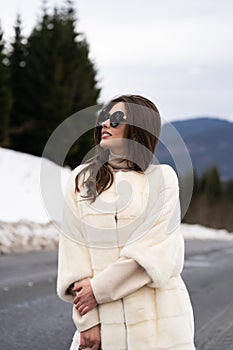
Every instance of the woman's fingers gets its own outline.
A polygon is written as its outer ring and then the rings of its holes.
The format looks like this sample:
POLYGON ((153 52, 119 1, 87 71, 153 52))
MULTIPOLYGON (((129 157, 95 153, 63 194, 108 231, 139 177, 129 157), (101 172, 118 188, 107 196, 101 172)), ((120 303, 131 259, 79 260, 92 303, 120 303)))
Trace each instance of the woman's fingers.
POLYGON ((85 315, 85 314, 91 310, 92 308, 88 306, 83 307, 77 308, 77 309, 81 316, 85 315))
POLYGON ((79 311, 80 315, 84 315, 91 310, 97 305, 97 303, 90 284, 89 282, 84 282, 77 285, 73 289, 73 291, 77 291, 78 289, 78 292, 75 298, 74 299, 75 308, 79 311))
POLYGON ((80 332, 80 348, 90 348, 93 350, 99 350, 100 346, 101 339, 100 336, 100 329, 99 325, 97 325, 86 331, 82 332, 80 332))
POLYGON ((73 302, 76 304, 79 302, 80 298, 81 297, 77 296, 75 297, 73 302))
POLYGON ((100 342, 98 342, 94 344, 93 345, 91 349, 94 350, 99 350, 100 348, 100 342))
POLYGON ((86 306, 80 305, 82 306, 77 307, 76 305, 76 308, 79 312, 81 315, 84 310, 86 306))
POLYGON ((80 336, 80 343, 79 348, 81 348, 81 349, 86 347, 86 344, 85 333, 82 333, 81 331, 80 336))
POLYGON ((84 295, 80 293, 74 298, 74 304, 79 305, 83 304, 84 302, 88 302, 89 298, 90 299, 92 298, 88 295, 84 294, 84 295))
POLYGON ((85 307, 80 311, 79 311, 81 315, 84 315, 91 310, 91 307, 85 307))
POLYGON ((83 286, 81 282, 80 284, 77 285, 72 288, 72 291, 80 291, 81 290, 83 286))
POLYGON ((77 300, 74 300, 75 308, 80 311, 84 310, 83 309, 83 308, 87 308, 88 312, 89 311, 94 308, 97 304, 95 298, 91 297, 82 297, 77 300))
POLYGON ((86 304, 86 306, 96 303, 94 298, 92 297, 80 297, 77 302, 77 300, 75 301, 74 299, 74 305, 75 303, 76 307, 85 306, 86 304))

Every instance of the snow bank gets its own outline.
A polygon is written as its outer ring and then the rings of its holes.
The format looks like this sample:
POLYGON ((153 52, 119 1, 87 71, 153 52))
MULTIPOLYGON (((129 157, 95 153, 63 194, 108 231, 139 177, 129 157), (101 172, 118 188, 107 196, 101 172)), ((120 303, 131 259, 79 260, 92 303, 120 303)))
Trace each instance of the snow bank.
POLYGON ((25 220, 21 220, 13 223, 8 222, 4 222, 0 221, 0 254, 19 253, 31 251, 45 250, 49 250, 56 249, 58 245, 58 231, 53 223, 37 223, 25 220))
POLYGON ((193 225, 187 224, 181 224, 181 231, 184 237, 184 239, 188 240, 197 239, 202 240, 206 239, 211 240, 233 240, 233 233, 229 233, 229 232, 223 229, 215 229, 206 227, 196 224, 191 224, 193 225))
MULTIPOLYGON (((45 209, 41 194, 40 181, 41 159, 42 158, 0 147, 0 254, 31 251, 45 249, 56 249, 58 241, 58 229, 52 222, 45 209)), ((61 179, 63 190, 71 170, 68 168, 62 168, 62 179, 61 179)), ((51 163, 53 168, 59 166, 47 160, 43 160, 51 163)))
MULTIPOLYGON (((38 223, 48 223, 50 219, 45 211, 43 202, 41 197, 40 186, 40 178, 41 158, 31 155, 3 148, 0 147, 0 220, 8 222, 16 222, 22 220, 27 220, 38 223)), ((71 169, 63 168, 62 172, 63 180, 67 179, 71 169)), ((46 160, 51 163, 54 167, 58 167, 56 164, 46 160)))

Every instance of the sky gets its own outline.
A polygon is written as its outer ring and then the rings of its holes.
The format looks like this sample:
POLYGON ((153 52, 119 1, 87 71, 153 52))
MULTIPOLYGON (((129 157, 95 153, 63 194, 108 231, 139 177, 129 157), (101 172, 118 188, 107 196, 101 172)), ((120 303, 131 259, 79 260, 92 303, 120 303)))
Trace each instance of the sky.
MULTIPOLYGON (((98 82, 102 90, 100 98, 101 102, 107 101, 114 96, 124 93, 136 93, 146 96, 155 102, 164 120, 171 121, 204 116, 221 118, 233 121, 233 0, 227 0, 127 0, 110 1, 106 0, 91 1, 87 0, 79 0, 74 2, 78 17, 77 30, 84 33, 90 46, 90 56, 98 72, 98 82)), ((12 39, 16 13, 20 13, 23 21, 24 34, 28 35, 41 14, 42 0, 8 0, 6 5, 5 0, 0 0, 0 21, 7 43, 12 39)), ((64 0, 47 0, 51 9, 55 4, 59 7, 64 4, 64 0)))

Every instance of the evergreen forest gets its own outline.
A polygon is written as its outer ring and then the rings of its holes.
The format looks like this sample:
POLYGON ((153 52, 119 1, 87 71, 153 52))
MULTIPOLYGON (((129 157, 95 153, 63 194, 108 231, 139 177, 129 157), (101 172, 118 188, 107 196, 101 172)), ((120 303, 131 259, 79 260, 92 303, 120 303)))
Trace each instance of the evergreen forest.
MULTIPOLYGON (((48 13, 45 2, 41 16, 28 37, 22 35, 23 24, 19 14, 16 19, 14 29, 14 40, 9 43, 5 43, 2 29, 0 29, 0 100, 1 112, 0 135, 0 146, 23 152, 29 153, 37 156, 41 156, 48 138, 60 123, 73 114, 90 106, 96 105, 101 91, 97 81, 97 71, 89 56, 89 46, 84 34, 77 31, 77 18, 75 9, 71 1, 67 0, 64 8, 54 8, 52 13, 48 13)), ((66 157, 65 164, 73 167, 80 163, 84 156, 92 146, 91 142, 93 131, 91 130, 74 143, 66 157)))

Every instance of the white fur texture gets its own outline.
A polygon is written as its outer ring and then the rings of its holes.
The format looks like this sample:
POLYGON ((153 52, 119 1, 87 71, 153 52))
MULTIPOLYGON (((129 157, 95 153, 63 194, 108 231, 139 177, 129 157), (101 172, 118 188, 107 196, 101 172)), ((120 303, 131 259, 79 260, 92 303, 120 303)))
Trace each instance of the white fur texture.
MULTIPOLYGON (((180 276, 183 267, 184 253, 184 244, 180 229, 179 189, 177 176, 170 166, 164 165, 151 165, 144 175, 133 172, 117 172, 113 184, 110 189, 102 193, 97 202, 93 205, 85 201, 79 202, 80 194, 73 194, 74 180, 80 168, 74 170, 68 187, 66 199, 69 207, 65 212, 63 225, 66 235, 62 236, 60 240, 58 274, 58 295, 65 300, 72 301, 65 291, 72 282, 85 278, 91 278, 122 256, 135 259, 147 272, 154 282, 119 300, 99 305, 98 308, 101 327, 102 350, 139 350, 143 349, 152 350, 195 350, 193 339, 194 333, 193 314, 188 292, 180 276), (73 241, 67 237, 79 237, 96 246, 91 248, 73 241), (101 200, 108 202, 107 211, 100 210, 101 200), (109 241, 115 243, 109 250, 100 246, 109 241), (128 205, 126 198, 132 198, 128 205), (114 218, 117 212, 117 223, 114 218)), ((73 343, 72 350, 77 350, 77 346, 73 343)))

